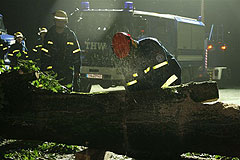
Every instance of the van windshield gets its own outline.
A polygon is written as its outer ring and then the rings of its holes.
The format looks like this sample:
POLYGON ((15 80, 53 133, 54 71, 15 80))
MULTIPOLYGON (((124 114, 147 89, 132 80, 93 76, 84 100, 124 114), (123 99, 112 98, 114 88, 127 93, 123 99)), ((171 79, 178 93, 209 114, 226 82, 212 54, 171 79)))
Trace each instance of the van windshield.
POLYGON ((119 12, 101 11, 88 11, 84 12, 81 12, 76 18, 75 24, 73 24, 73 27, 75 31, 81 46, 81 49, 85 51, 83 54, 83 65, 100 66, 113 66, 114 59, 116 58, 112 51, 111 44, 112 38, 115 33, 119 31, 125 31, 122 25, 118 25, 121 23, 118 18, 119 12))

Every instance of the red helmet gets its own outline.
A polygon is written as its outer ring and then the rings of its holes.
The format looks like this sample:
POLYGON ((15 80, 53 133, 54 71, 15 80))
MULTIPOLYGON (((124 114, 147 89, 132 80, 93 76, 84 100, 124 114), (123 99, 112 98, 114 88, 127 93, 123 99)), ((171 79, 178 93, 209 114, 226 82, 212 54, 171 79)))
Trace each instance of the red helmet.
POLYGON ((119 32, 115 34, 112 39, 112 44, 113 50, 117 57, 120 58, 124 58, 129 55, 131 48, 132 43, 136 42, 132 39, 131 35, 124 32, 119 32))

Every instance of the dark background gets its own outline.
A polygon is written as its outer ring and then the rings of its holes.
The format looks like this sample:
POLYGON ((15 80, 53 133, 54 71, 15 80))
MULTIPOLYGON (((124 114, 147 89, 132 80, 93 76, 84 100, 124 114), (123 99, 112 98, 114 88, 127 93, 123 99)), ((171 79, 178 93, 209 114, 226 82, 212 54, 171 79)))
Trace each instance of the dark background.
MULTIPOLYGON (((27 44, 28 48, 32 47, 37 37, 38 28, 42 26, 50 27, 53 24, 51 14, 55 9, 63 9, 69 14, 73 12, 76 8, 80 8, 81 0, 6 0, 2 0, 0 6, 0 12, 4 17, 4 22, 9 34, 12 34, 17 31, 21 31, 27 39, 27 44)), ((209 33, 211 24, 218 25, 223 23, 224 29, 224 40, 228 47, 224 61, 232 71, 232 78, 235 83, 240 83, 240 77, 239 73, 240 65, 240 43, 239 39, 240 35, 239 27, 240 23, 240 0, 205 0, 205 15, 206 33, 209 33)), ((201 0, 133 0, 135 8, 138 10, 151 11, 162 13, 167 13, 196 18, 201 14, 201 0)), ((124 4, 124 0, 89 0, 91 8, 123 8, 124 4)))

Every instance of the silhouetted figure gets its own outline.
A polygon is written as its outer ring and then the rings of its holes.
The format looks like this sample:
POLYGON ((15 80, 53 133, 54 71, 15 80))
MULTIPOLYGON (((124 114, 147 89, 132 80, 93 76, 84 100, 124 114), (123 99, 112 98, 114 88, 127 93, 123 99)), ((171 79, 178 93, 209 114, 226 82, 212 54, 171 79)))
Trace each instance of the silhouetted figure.
POLYGON ((157 39, 150 37, 144 38, 137 41, 133 39, 130 35, 124 32, 119 32, 114 35, 112 42, 113 50, 116 55, 120 58, 120 63, 119 67, 121 67, 126 79, 126 87, 130 90, 137 90, 152 89, 160 87, 164 88, 170 85, 174 85, 181 84, 181 67, 177 61, 157 39))
POLYGON ((45 37, 44 42, 44 46, 41 50, 45 53, 41 61, 41 68, 44 70, 52 70, 56 72, 58 76, 57 77, 60 81, 61 84, 65 85, 69 84, 73 84, 73 88, 72 89, 76 91, 79 89, 79 84, 80 68, 81 64, 80 55, 81 50, 80 49, 79 43, 76 36, 74 32, 67 27, 68 19, 66 12, 65 12, 61 10, 57 10, 54 14, 54 19, 55 25, 50 28, 45 37))
POLYGON ((19 59, 23 59, 24 60, 28 59, 28 50, 26 46, 23 34, 20 32, 16 32, 15 34, 14 32, 15 43, 12 45, 11 45, 9 50, 8 57, 10 61, 10 65, 11 67, 15 67, 17 66, 17 62, 19 59))

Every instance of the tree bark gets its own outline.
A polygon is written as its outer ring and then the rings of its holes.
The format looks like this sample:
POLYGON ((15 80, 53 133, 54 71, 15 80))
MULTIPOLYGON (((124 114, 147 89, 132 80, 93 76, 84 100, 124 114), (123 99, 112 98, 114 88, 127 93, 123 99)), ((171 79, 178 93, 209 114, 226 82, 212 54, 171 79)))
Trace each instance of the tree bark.
POLYGON ((29 82, 35 78, 34 74, 25 74, 21 75, 16 72, 0 75, 0 136, 7 138, 39 140, 60 142, 62 143, 83 145, 92 148, 107 150, 122 154, 126 154, 131 157, 138 159, 159 159, 165 157, 169 159, 174 158, 184 152, 203 152, 235 156, 239 156, 239 152, 238 147, 240 143, 240 117, 239 106, 220 103, 210 104, 203 104, 202 101, 218 98, 218 93, 217 84, 213 82, 192 83, 179 86, 174 86, 167 89, 158 89, 128 93, 127 91, 119 91, 97 94, 73 94, 53 93, 49 91, 37 89, 31 86, 29 82))

